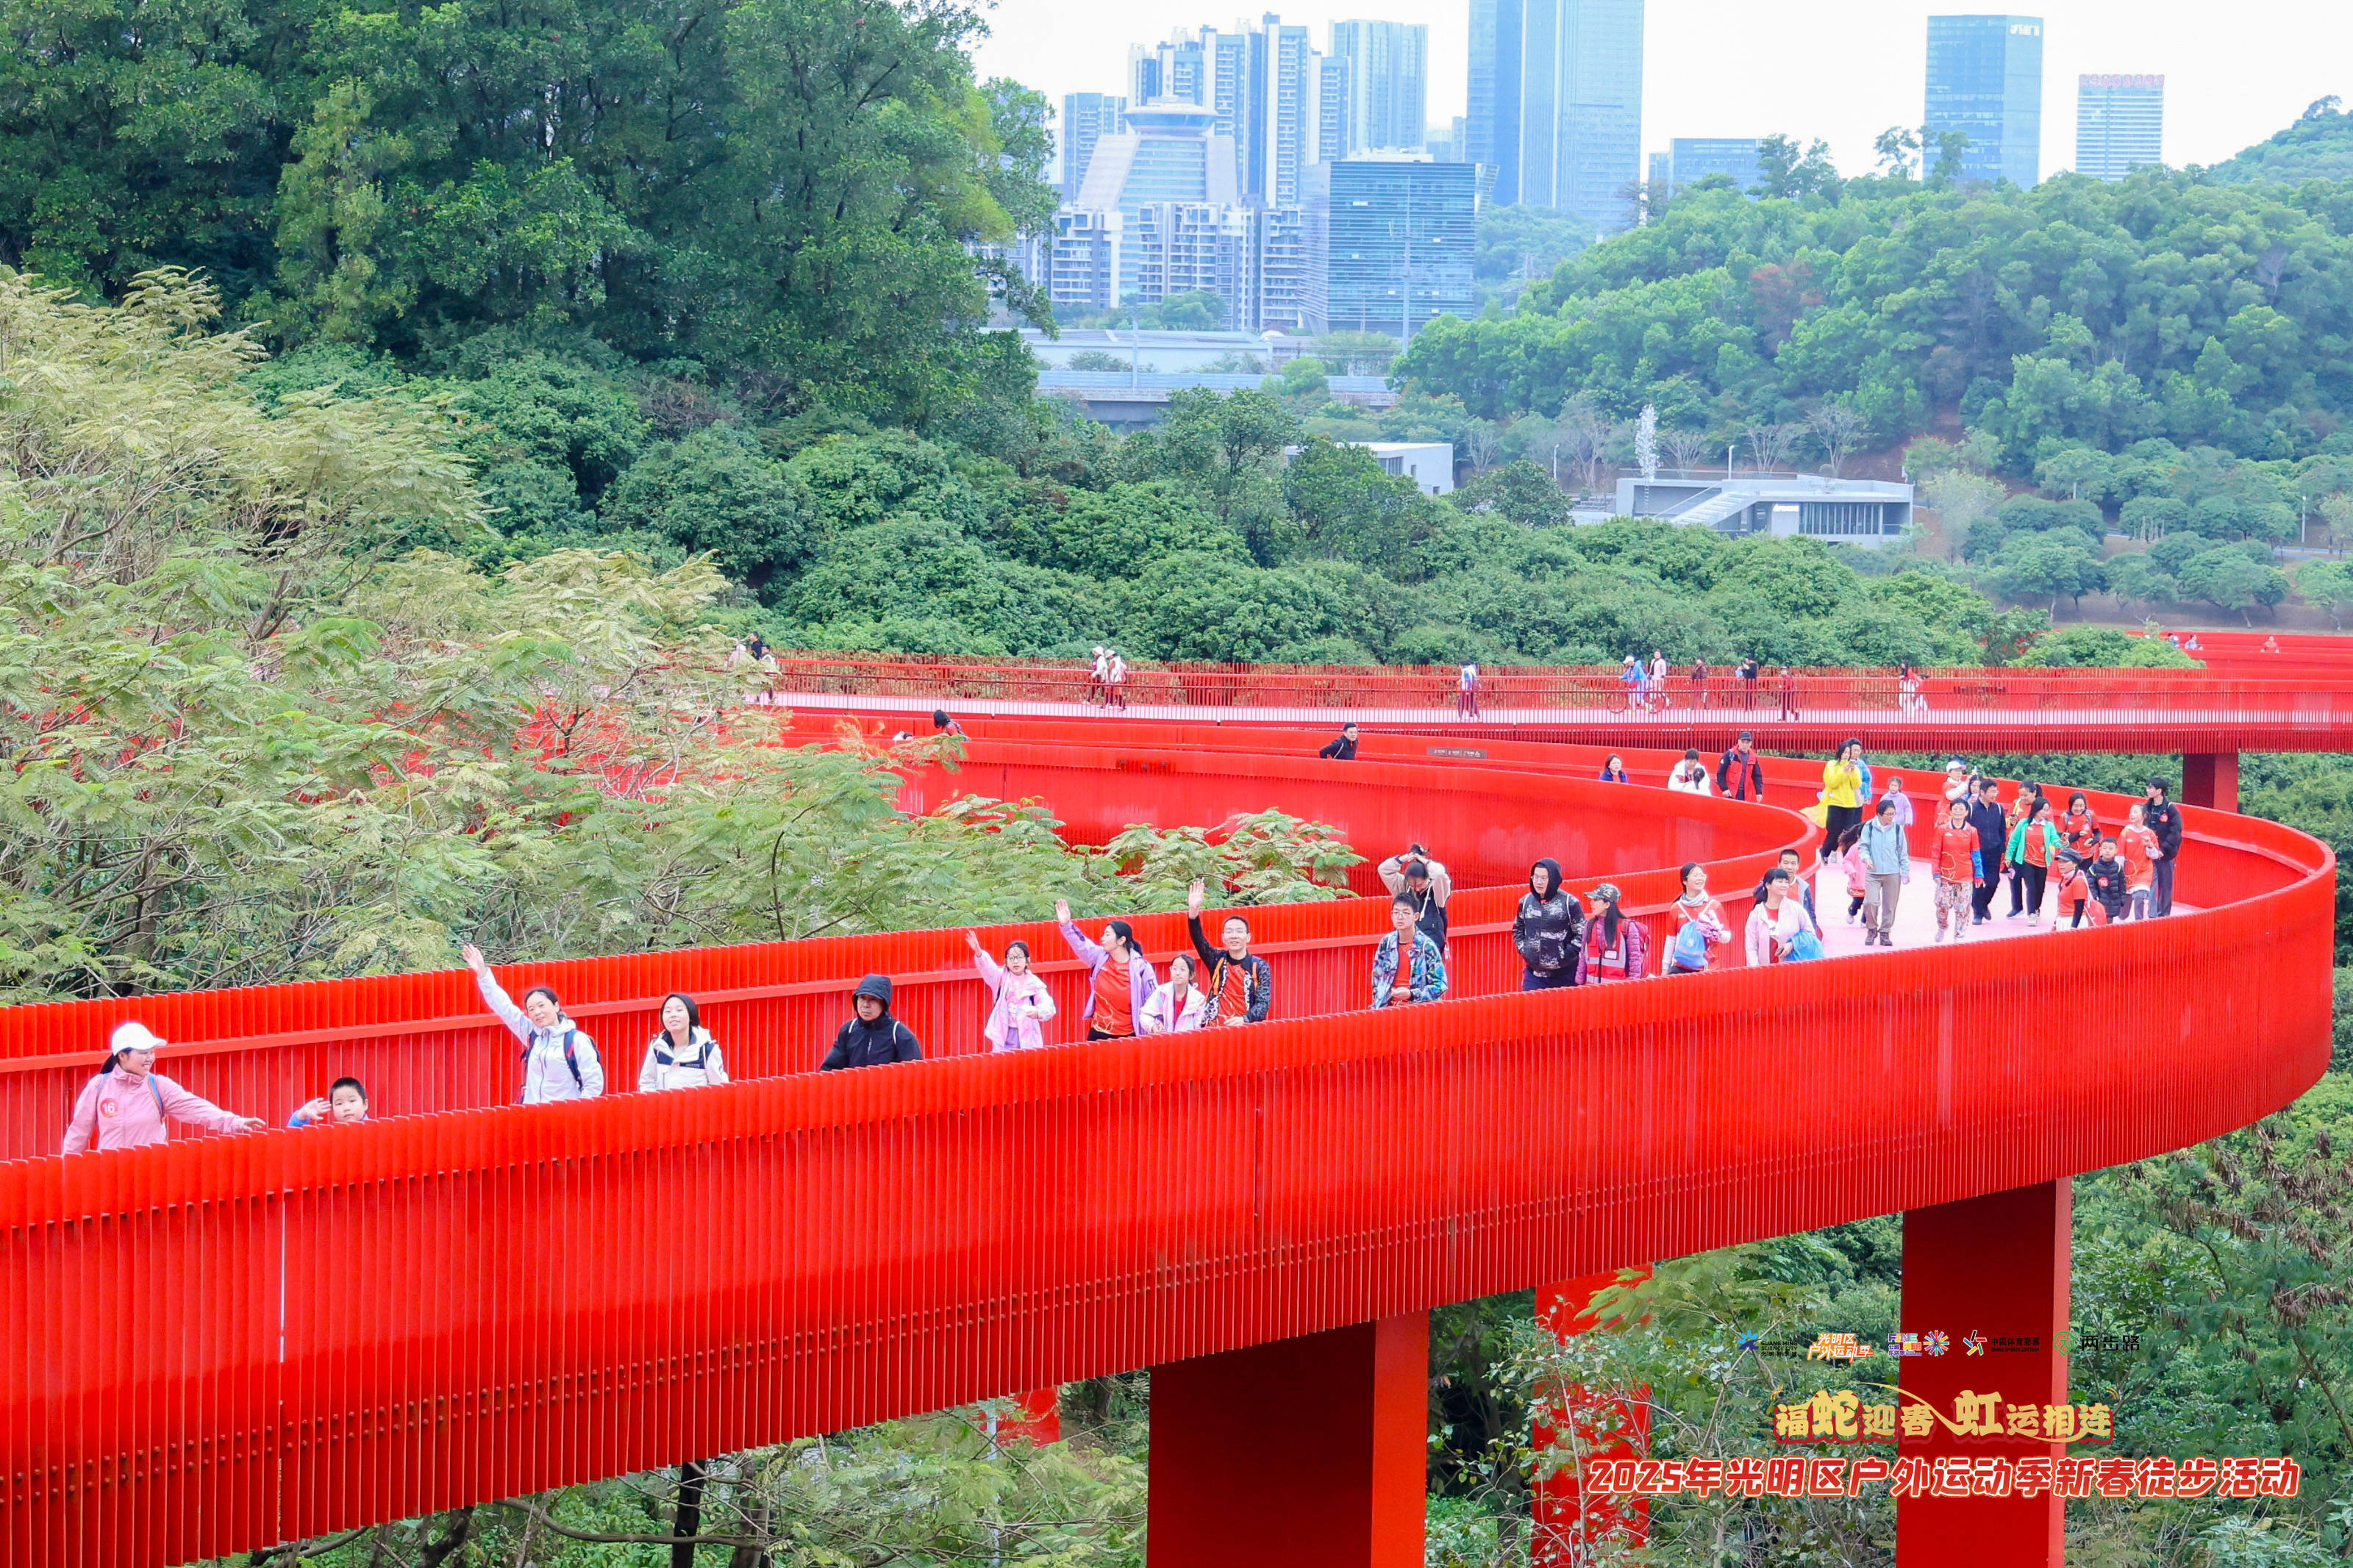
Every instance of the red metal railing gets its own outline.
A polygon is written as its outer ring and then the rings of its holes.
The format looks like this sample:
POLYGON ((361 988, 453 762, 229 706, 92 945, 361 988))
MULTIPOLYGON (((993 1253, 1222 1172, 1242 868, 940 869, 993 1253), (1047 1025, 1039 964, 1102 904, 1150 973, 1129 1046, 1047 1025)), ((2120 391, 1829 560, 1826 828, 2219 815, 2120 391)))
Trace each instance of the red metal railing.
MULTIPOLYGON (((1459 714, 1455 671, 1433 667, 1170 666, 1136 668, 1123 689, 1126 705, 1158 717, 1233 717, 1246 722, 1287 723, 1353 718, 1376 725, 1511 732, 1531 740, 1648 739, 1650 743, 1724 744, 1738 729, 1755 730, 1761 744, 1787 749, 1823 749, 1853 733, 1890 749, 2181 751, 2353 750, 2353 670, 2287 671, 2262 679, 2200 670, 1965 668, 1922 671, 1916 692, 1905 692, 1893 670, 1809 669, 1744 682, 1722 668, 1696 684, 1682 667, 1658 690, 1634 694, 1609 668, 1502 665, 1482 670, 1477 722, 1459 714)), ((779 706, 817 710, 888 702, 920 721, 934 704, 997 716, 1073 717, 1108 713, 1085 668, 1041 661, 976 664, 901 656, 871 658, 793 656, 780 660, 770 699, 779 706)))
MULTIPOLYGON (((1187 1037, 765 1079, 702 1091, 392 1118, 363 1126, 0 1164, 0 1407, 9 1488, 0 1523, 8 1563, 157 1564, 648 1467, 990 1394, 1339 1326, 1615 1266, 2048 1179, 2198 1141, 2281 1106, 2316 1079, 2327 1055, 2334 864, 2324 846, 2273 824, 2195 811, 2177 892, 2202 911, 2154 924, 1572 992, 1518 994, 1499 952, 1461 961, 1463 1000, 1187 1037), (2052 995, 2102 1026, 2053 1032, 2052 995)), ((1192 806, 1237 792, 1311 815, 1382 826, 1377 795, 1429 795, 1473 845, 1461 866, 1511 867, 1522 814, 1550 805, 1556 832, 1589 817, 1588 859, 1611 854, 1619 834, 1685 818, 1724 841, 1733 889, 1787 827, 1777 814, 1460 760, 1334 764, 1170 748, 1166 773, 1073 762, 1054 784, 1063 815, 1120 811, 1140 780, 1192 806)), ((867 969, 944 973, 957 934, 933 931, 545 966, 582 1007, 650 998, 675 984, 800 986, 867 969)), ((146 1005, 346 1030, 466 1015, 462 975, 290 988, 267 1006, 190 996, 146 1005)), ((89 1044, 118 1004, 0 1016, 14 1061, 89 1044)), ((1283 951, 1283 1007, 1351 1004, 1363 957, 1283 951)), ((1377 901, 1261 912, 1271 942, 1345 941, 1377 901)), ((947 784, 987 788, 1051 768, 1010 744, 947 784)), ((1460 895, 1470 945, 1503 913, 1506 890, 1460 895)), ((726 1033, 791 995, 744 999, 726 1033)), ((1146 944, 1171 946, 1174 921, 1155 916, 1146 944)))

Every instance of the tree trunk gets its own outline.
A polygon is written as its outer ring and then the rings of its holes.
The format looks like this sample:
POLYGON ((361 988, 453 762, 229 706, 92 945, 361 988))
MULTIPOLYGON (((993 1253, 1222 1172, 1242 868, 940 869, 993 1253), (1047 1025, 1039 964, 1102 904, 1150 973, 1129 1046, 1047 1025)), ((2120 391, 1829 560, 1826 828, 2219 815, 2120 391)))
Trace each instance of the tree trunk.
POLYGON ((706 1471, 702 1464, 690 1461, 681 1464, 677 1496, 671 1533, 676 1539, 670 1549, 670 1568, 694 1568, 695 1548, 691 1540, 700 1533, 706 1471))

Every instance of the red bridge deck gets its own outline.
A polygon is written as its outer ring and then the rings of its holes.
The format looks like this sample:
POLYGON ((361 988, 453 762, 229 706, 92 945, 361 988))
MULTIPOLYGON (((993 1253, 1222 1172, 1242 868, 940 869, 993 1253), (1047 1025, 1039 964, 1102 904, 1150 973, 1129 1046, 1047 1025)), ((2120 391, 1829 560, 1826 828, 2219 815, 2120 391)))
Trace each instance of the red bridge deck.
MULTIPOLYGON (((1304 755, 1324 734, 1165 731, 1152 749, 1094 722, 976 743, 962 771, 912 778, 911 805, 959 791, 1044 795, 1080 837, 1270 805, 1337 823, 1366 850, 1422 838, 1456 866, 1454 1000, 1399 1011, 1357 1012, 1385 909, 1366 899, 1252 911, 1277 973, 1279 1021, 1250 1029, 998 1056, 976 1055, 981 1001, 955 931, 910 932, 516 967, 507 982, 553 980, 626 1079, 667 990, 696 991, 744 1083, 527 1110, 511 1107, 512 1046, 455 973, 0 1011, 0 1187, 2 1556, 9 1563, 161 1564, 632 1470, 1084 1376, 1397 1321, 1441 1303, 1839 1221, 2023 1189, 2219 1134, 2289 1102, 2327 1059, 2334 865, 2325 846, 2273 824, 2192 809, 2178 892, 2202 912, 2053 941, 1909 951, 1616 987, 1521 994, 1505 925, 1527 861, 1547 851, 1656 911, 1686 858, 1736 890, 1810 829, 1785 809, 1592 784, 1584 754, 1498 740, 1481 756, 1396 760, 1419 742, 1394 739, 1345 768, 1304 755), (341 1070, 368 1079, 384 1121, 69 1159, 46 1156, 109 1026, 134 1015, 176 1043, 166 1068, 199 1091, 277 1120, 341 1070), (908 1018, 941 1061, 820 1077, 808 1073, 859 973, 894 973, 908 1018), (2136 1020, 2110 1036, 2051 1032, 2057 994, 2088 1016, 2136 1020)), ((1337 1534, 1296 1562, 1403 1562, 1394 1506, 1359 1550, 1337 1534)), ((1155 1511, 1187 1508, 1188 1449, 1176 1429, 1155 1440, 1155 1511)), ((1174 950, 1181 921, 1138 920, 1149 952, 1174 950)), ((1176 1522, 1155 1532, 1155 1561, 1188 1562, 1176 1522)), ((1070 1019, 1080 974, 1046 965, 1070 1019)))

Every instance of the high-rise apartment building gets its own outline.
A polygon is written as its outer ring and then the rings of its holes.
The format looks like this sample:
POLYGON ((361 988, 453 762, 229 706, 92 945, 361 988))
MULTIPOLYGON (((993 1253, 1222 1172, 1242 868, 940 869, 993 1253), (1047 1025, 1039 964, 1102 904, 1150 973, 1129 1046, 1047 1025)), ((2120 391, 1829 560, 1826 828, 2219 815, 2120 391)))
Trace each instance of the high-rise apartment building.
POLYGON ((1307 323, 1312 331, 1378 331, 1408 340, 1438 314, 1472 315, 1477 305, 1473 279, 1477 174, 1472 164, 1434 162, 1419 154, 1372 154, 1313 167, 1305 215, 1309 253, 1307 323))
POLYGON ((1271 12, 1255 27, 1178 29, 1166 43, 1130 49, 1130 106, 1181 101, 1211 109, 1218 130, 1233 140, 1244 195, 1266 204, 1298 202, 1300 173, 1318 157, 1322 137, 1319 58, 1310 46, 1307 27, 1285 25, 1271 12))
POLYGON ((1327 58, 1347 60, 1348 150, 1421 149, 1426 133, 1427 25, 1351 20, 1332 23, 1327 58))
POLYGON ((1470 142, 1472 158, 1498 166, 1494 200, 1572 211, 1605 232, 1625 226, 1632 212, 1624 189, 1641 176, 1641 122, 1644 0, 1471 0, 1470 142))
POLYGON ((1465 116, 1455 116, 1444 128, 1432 128, 1426 132, 1424 144, 1434 160, 1440 162, 1470 162, 1465 116))
POLYGON ((1946 132, 1961 132, 1969 139, 1961 161, 1964 180, 2008 180, 2024 189, 2039 183, 2043 26, 2039 16, 1966 15, 1929 16, 1925 125, 1932 142, 1927 155, 1932 167, 1936 157, 1935 139, 1946 132))
POLYGON ((1126 98, 1101 93, 1065 94, 1060 130, 1060 188, 1064 201, 1071 199, 1081 187, 1088 163, 1101 136, 1118 133, 1125 128, 1126 98))
POLYGON ((2104 180, 2120 180, 2134 167, 2161 163, 2165 80, 2162 75, 2087 74, 2079 76, 2075 171, 2104 180))
POLYGON ((1351 63, 1346 58, 1326 53, 1317 58, 1318 87, 1318 161, 1328 162, 1338 160, 1352 152, 1349 89, 1351 63))
POLYGON ((1763 182, 1758 158, 1759 138, 1674 138, 1666 157, 1666 178, 1672 188, 1685 189, 1714 174, 1727 176, 1736 189, 1746 194, 1763 182))

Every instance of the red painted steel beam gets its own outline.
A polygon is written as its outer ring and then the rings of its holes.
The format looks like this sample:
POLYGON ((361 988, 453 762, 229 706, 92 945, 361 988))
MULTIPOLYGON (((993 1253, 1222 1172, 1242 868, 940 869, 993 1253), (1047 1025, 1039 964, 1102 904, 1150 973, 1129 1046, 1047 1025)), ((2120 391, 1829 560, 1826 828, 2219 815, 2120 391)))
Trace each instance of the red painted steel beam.
MULTIPOLYGON (((2071 1396, 2064 1342, 2070 1301, 2071 1186, 2062 1178, 1905 1212, 1900 1327, 1905 1332, 1947 1335, 1951 1350, 1942 1356, 1905 1358, 1898 1363, 1904 1402, 1924 1400, 1943 1416, 1952 1416, 1963 1394, 2000 1395, 1999 1408, 2068 1406, 2071 1396)), ((1972 1568, 1996 1562, 2007 1568, 2058 1568, 2063 1558, 2064 1501, 2047 1488, 2035 1496, 1983 1497, 1902 1496, 1898 1500, 1898 1557, 1904 1568, 1972 1568)), ((2067 1446, 2021 1435, 1958 1435, 1940 1422, 1926 1436, 1899 1437, 1898 1456, 1975 1464, 1995 1458, 2057 1459, 2067 1446)))
POLYGON ((2240 759, 2236 750, 2215 752, 2190 753, 2184 755, 2179 802, 2225 812, 2237 812, 2240 759))
MULTIPOLYGON (((1491 949, 1466 955, 1465 1000, 1149 1042, 1029 1052, 570 1105, 399 1117, 364 1126, 0 1165, 0 1556, 13 1563, 174 1563, 1107 1373, 1313 1334, 1651 1258, 2040 1183, 2213 1136, 2284 1104, 2316 1079, 2327 1057, 2334 865, 2325 847, 2275 825, 2191 810, 2179 894, 2201 913, 2035 943, 1912 952, 1581 992, 1498 994, 1514 977, 1498 923, 1511 889, 1459 895, 1491 949), (2037 1021, 2054 985, 2081 1005, 2156 1022, 2052 1057, 2037 1021), (69 1352, 130 1312, 153 1325, 95 1357, 69 1352), (1818 1021, 1820 1043, 1792 1054, 1787 1017, 1818 1021)), ((763 988, 881 970, 944 972, 960 938, 943 931, 533 966, 589 1003, 652 1000, 672 985, 763 988)), ((148 1001, 220 1037, 457 1016, 464 976, 435 975, 148 1001)), ((1347 1008, 1363 979, 1361 948, 1324 963, 1313 942, 1356 941, 1374 902, 1254 911, 1270 938, 1299 942, 1288 996, 1347 1008)), ((1484 794, 1459 770, 1371 763, 1464 811, 1587 810, 1574 780, 1509 771, 1484 794)), ((818 993, 746 1003, 729 1024, 777 1063, 839 1016, 818 993)), ((113 1003, 0 1013, 0 1048, 39 1057, 125 1010, 113 1003)), ((1755 835, 1786 816, 1609 785, 1595 810, 1691 813, 1694 829, 1755 835)), ((1235 788, 1314 800, 1330 765, 1297 756, 1235 788)), ((1144 923, 1154 952, 1176 945, 1166 916, 1144 923)))
POLYGON ((1152 1369, 1148 1563, 1151 1568, 1419 1568, 1423 1561, 1429 1406, 1429 1318, 1418 1312, 1156 1365, 1152 1369))

